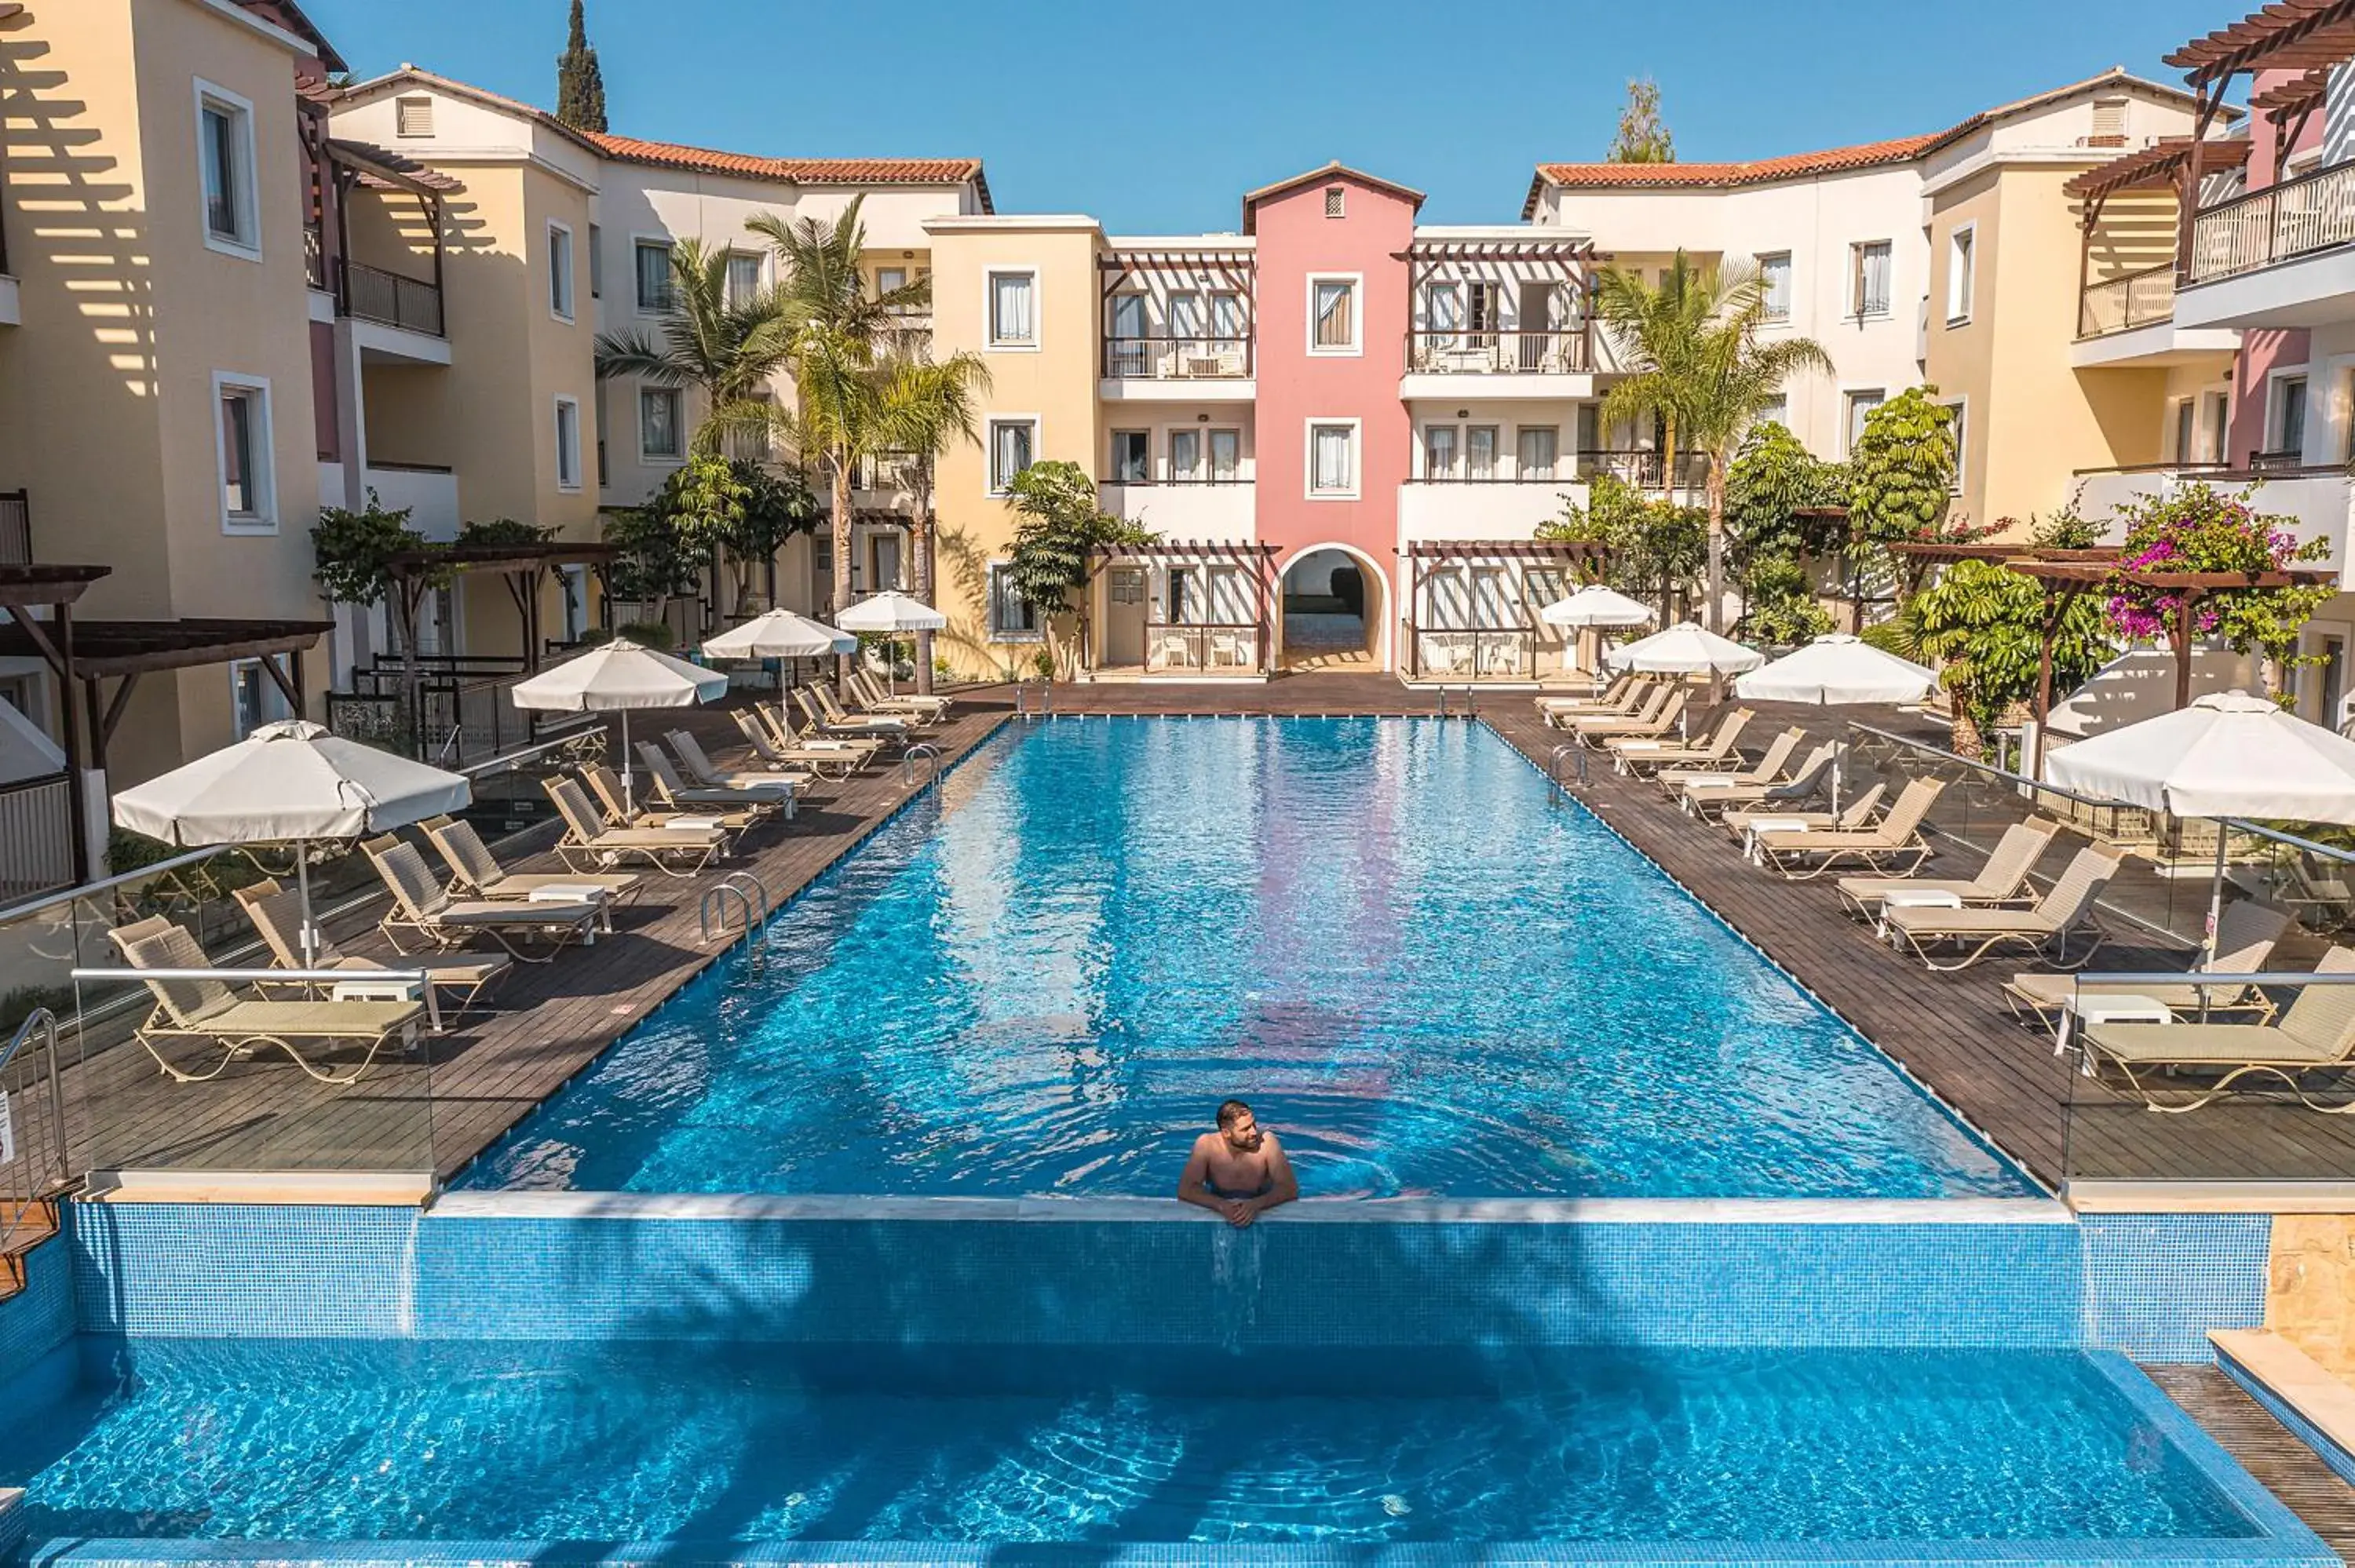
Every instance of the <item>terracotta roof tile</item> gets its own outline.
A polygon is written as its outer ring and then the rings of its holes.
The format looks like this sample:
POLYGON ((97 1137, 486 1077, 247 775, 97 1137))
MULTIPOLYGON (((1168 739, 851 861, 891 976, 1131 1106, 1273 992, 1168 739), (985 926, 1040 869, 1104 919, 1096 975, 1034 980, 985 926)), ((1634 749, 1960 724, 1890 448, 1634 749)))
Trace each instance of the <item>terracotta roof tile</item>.
POLYGON ((954 184, 981 177, 982 163, 972 158, 779 158, 719 151, 592 132, 583 138, 606 155, 620 161, 687 170, 790 181, 809 185, 954 184))
POLYGON ((1928 134, 1746 162, 1649 164, 1540 164, 1539 174, 1548 184, 1589 189, 1630 186, 1719 186, 1757 184, 1821 174, 1842 172, 1910 161, 1940 139, 1940 134, 1928 134))

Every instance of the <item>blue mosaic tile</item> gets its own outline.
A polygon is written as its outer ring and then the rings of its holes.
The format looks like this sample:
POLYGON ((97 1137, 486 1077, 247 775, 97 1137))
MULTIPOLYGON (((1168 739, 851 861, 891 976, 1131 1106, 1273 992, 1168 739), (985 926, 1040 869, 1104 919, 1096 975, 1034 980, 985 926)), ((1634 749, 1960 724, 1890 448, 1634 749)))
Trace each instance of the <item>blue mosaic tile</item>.
POLYGON ((193 1336, 402 1336, 408 1332, 417 1212, 406 1209, 321 1206, 94 1203, 77 1206, 73 1279, 79 1329, 89 1333, 193 1336))
POLYGON ((2148 1361, 2204 1361, 2210 1359, 2209 1330, 2260 1327, 2264 1322, 2271 1222, 2267 1215, 2083 1215, 2077 1227, 2083 1236, 2089 1315, 2085 1341, 2148 1361))
POLYGON ((0 1384, 32 1367, 73 1333, 76 1326, 73 1255, 69 1239, 55 1237, 35 1247, 27 1255, 26 1289, 0 1303, 0 1384))

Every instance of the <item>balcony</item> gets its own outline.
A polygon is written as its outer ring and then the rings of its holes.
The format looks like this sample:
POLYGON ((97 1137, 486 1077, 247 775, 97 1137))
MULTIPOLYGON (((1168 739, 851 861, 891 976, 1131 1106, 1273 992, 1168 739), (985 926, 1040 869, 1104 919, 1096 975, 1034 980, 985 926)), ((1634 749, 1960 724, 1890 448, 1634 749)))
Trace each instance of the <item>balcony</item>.
POLYGON ((1230 481, 1100 482, 1100 502, 1108 514, 1155 531, 1166 539, 1212 542, 1248 541, 1255 537, 1255 484, 1250 480, 1230 481))
POLYGON ((2085 285, 2081 291, 2079 333, 2072 347, 2072 366, 2081 369, 2116 366, 2141 368, 2184 363, 2207 355, 2229 355, 2239 348, 2239 334, 2232 329, 2178 327, 2175 318, 2176 268, 2172 261, 2085 285))
POLYGON ((33 563, 31 542, 28 492, 19 489, 12 492, 0 492, 0 566, 26 566, 33 563))
MULTIPOLYGON (((1667 461, 1662 453, 1654 450, 1582 450, 1576 454, 1578 476, 1584 480, 1605 474, 1643 492, 1660 493, 1667 489, 1667 461)), ((1706 486, 1710 462, 1705 453, 1678 451, 1674 461, 1674 490, 1696 495, 1706 486)))
POLYGON ((2334 570, 2345 570, 2350 496, 2350 475, 2343 467, 2305 465, 2296 452, 2254 453, 2245 467, 2211 463, 2162 463, 2077 471, 2080 511, 2090 521, 2105 524, 2104 543, 2117 544, 2124 538, 2124 521, 2115 515, 2121 506, 2150 498, 2166 498, 2192 484, 2206 484, 2229 496, 2244 499, 2263 514, 2286 518, 2299 541, 2326 536, 2333 545, 2326 566, 2334 570))
POLYGON ((2194 219, 2186 284, 2176 298, 2175 319, 2179 327, 2314 327, 2355 317, 2355 163, 2341 163, 2202 210, 2194 219))
POLYGON ((1569 502, 1586 504, 1586 486, 1567 477, 1521 480, 1411 480, 1401 486, 1399 513, 1401 537, 1405 540, 1492 540, 1529 538, 1541 524, 1561 519, 1569 502))
POLYGON ((1582 397, 1592 395, 1595 356, 1591 331, 1582 327, 1564 330, 1411 330, 1405 335, 1401 396, 1406 398, 1474 396, 1516 397, 1582 397))
POLYGON ((338 264, 337 313, 361 325, 360 346, 373 357, 440 364, 451 362, 444 325, 442 291, 435 284, 346 259, 338 264))
POLYGON ((1119 400, 1247 401, 1253 396, 1254 355, 1249 337, 1112 336, 1103 341, 1103 397, 1119 400))

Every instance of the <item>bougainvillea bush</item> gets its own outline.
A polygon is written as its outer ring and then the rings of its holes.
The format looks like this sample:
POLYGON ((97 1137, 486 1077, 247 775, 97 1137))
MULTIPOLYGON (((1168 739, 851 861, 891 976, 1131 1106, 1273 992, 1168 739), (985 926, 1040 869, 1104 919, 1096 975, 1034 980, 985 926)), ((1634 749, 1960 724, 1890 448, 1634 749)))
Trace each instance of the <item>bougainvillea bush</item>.
MULTIPOLYGON (((2299 542, 2291 518, 2261 513, 2253 501, 2256 491, 2228 496, 2205 484, 2190 484, 2172 495, 2146 497, 2117 509, 2126 526, 2123 556, 2117 564, 2121 573, 2269 573, 2327 558, 2331 548, 2327 536, 2299 542)), ((2296 662, 2299 630, 2308 618, 2337 591, 2328 585, 2205 589, 2190 599, 2191 635, 2219 638, 2235 652, 2256 655, 2281 668, 2296 662)), ((2106 609, 2111 625, 2128 640, 2173 642, 2190 590, 2137 586, 2119 578, 2111 582, 2106 609)))

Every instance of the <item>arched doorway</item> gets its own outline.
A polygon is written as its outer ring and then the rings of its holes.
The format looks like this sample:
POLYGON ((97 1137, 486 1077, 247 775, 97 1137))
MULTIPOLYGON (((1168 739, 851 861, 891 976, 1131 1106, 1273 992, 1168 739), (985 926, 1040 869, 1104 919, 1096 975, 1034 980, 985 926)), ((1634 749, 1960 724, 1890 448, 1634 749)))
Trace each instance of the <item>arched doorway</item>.
POLYGON ((1296 552, 1280 577, 1282 662, 1287 671, 1336 670, 1379 670, 1384 667, 1388 583, 1380 567, 1350 546, 1327 544, 1296 552))

